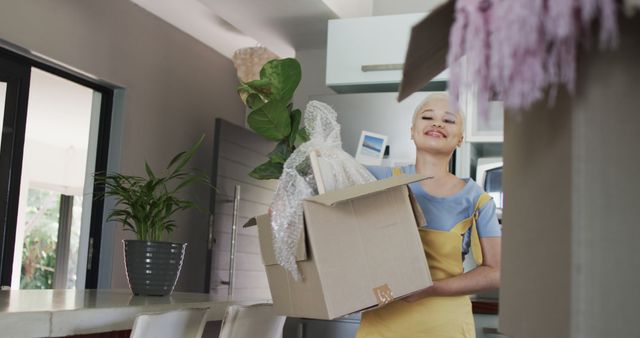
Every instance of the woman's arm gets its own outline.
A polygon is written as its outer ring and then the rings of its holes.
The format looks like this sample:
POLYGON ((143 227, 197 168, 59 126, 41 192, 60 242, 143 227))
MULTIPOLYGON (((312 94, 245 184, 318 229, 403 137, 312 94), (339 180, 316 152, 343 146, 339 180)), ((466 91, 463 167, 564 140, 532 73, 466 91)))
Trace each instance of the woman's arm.
POLYGON ((501 255, 501 237, 485 237, 480 239, 480 242, 483 255, 483 263, 474 269, 458 276, 446 279, 435 281, 433 285, 420 292, 411 295, 402 299, 411 302, 430 296, 445 296, 466 295, 488 290, 498 288, 500 283, 501 255))

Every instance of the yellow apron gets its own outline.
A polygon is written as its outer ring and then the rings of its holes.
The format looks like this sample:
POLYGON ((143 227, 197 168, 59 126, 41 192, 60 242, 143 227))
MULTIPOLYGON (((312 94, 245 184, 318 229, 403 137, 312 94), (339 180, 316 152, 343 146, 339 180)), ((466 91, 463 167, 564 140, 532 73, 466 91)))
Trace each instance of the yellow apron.
MULTIPOLYGON (((449 296, 447 297, 427 297, 411 303, 401 300, 397 300, 387 305, 363 313, 360 326, 357 333, 356 338, 393 338, 397 337, 418 338, 475 338, 475 328, 470 300, 468 296, 449 296)), ((475 206, 473 215, 457 224, 449 231, 419 228, 419 232, 428 263, 432 279, 439 280, 456 276, 463 273, 463 266, 461 250, 464 235, 471 226, 471 250, 478 265, 482 263, 482 253, 476 226, 477 219, 480 208, 492 198, 486 193, 482 193, 475 206)), ((399 170, 394 167, 393 176, 399 174, 399 170)))

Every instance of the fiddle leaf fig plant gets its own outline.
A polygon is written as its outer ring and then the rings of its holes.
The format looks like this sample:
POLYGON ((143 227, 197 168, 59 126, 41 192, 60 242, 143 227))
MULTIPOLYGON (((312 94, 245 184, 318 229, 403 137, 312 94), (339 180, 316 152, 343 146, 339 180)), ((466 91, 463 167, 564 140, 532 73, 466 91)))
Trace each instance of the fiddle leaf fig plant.
POLYGON ((153 171, 145 160, 145 168, 146 177, 113 173, 99 173, 95 175, 96 182, 105 185, 105 191, 96 197, 110 196, 115 198, 115 207, 108 215, 107 220, 121 223, 124 229, 135 233, 138 240, 153 241, 160 241, 163 235, 171 233, 176 225, 173 219, 176 212, 192 208, 200 209, 198 205, 191 201, 179 196, 185 188, 197 183, 210 184, 207 175, 195 169, 187 169, 186 166, 202 143, 204 139, 203 134, 191 149, 181 152, 174 156, 166 168, 164 175, 159 175, 153 171))
POLYGON ((251 171, 249 175, 254 178, 263 180, 272 179, 278 179, 282 173, 283 165, 296 147, 309 140, 306 130, 300 126, 302 118, 302 112, 298 109, 293 109, 292 99, 295 91, 301 79, 301 68, 299 62, 292 58, 270 60, 261 69, 259 79, 243 83, 238 87, 238 91, 243 99, 245 104, 251 111, 248 116, 248 124, 250 128, 260 135, 270 140, 278 142, 275 148, 268 156, 268 160, 251 171))

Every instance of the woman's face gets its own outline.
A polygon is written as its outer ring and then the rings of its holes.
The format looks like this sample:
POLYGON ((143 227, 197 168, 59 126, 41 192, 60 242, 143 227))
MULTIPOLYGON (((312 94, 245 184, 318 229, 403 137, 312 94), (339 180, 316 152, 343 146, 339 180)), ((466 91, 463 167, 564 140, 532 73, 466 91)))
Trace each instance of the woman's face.
POLYGON ((426 151, 449 155, 463 142, 463 120, 460 114, 449 109, 448 101, 444 99, 435 99, 425 104, 415 116, 411 132, 416 148, 420 151, 426 151))

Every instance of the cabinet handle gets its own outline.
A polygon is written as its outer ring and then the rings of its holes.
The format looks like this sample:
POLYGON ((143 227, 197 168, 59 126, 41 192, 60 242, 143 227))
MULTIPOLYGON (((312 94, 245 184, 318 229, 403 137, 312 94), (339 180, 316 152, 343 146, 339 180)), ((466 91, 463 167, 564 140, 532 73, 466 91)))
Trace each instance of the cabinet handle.
POLYGON ((401 63, 399 64, 380 64, 362 65, 360 69, 364 72, 381 71, 402 70, 405 64, 401 63))
POLYGON ((236 244, 237 240, 238 224, 238 211, 240 199, 240 185, 235 185, 232 223, 231 242, 229 270, 228 295, 230 298, 233 294, 234 283, 235 263, 236 244))
MULTIPOLYGON (((213 251, 213 247, 216 243, 216 239, 214 234, 215 228, 215 219, 214 214, 210 214, 208 224, 209 228, 208 243, 208 249, 213 251)), ((216 203, 226 204, 229 203, 235 203, 235 199, 225 197, 225 199, 218 199, 218 196, 216 196, 216 203)))

